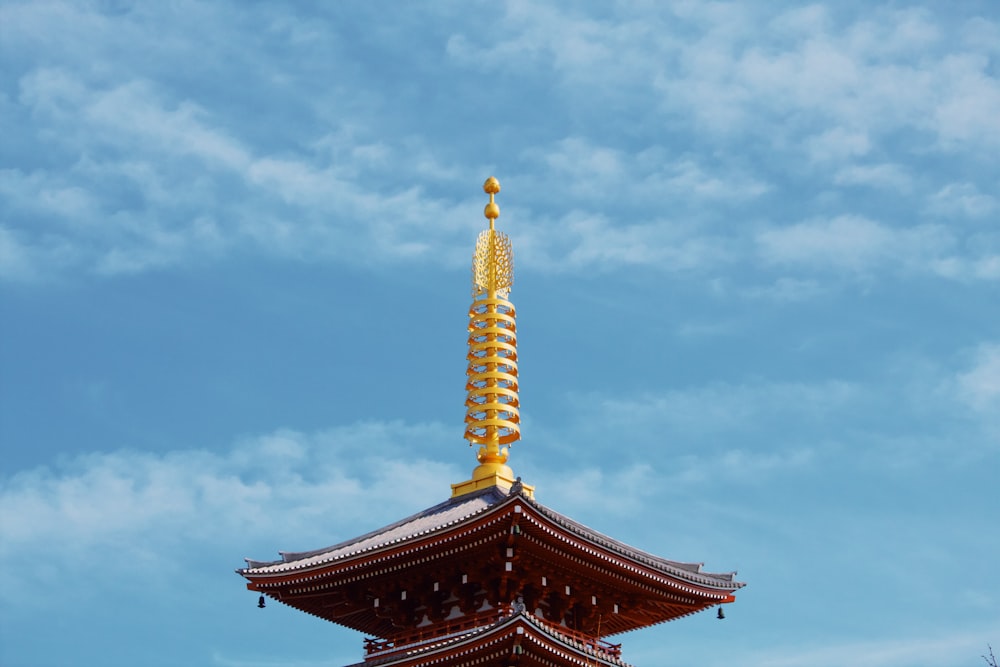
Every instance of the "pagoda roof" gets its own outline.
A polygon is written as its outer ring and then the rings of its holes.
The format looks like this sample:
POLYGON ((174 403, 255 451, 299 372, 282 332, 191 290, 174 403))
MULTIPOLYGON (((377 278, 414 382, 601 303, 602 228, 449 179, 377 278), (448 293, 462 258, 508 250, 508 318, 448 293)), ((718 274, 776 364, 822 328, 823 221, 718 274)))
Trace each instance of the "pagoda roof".
POLYGON ((673 561, 646 552, 609 537, 541 504, 515 490, 508 493, 495 486, 485 489, 450 499, 379 529, 328 547, 304 552, 279 552, 282 559, 274 561, 259 561, 246 559, 248 567, 236 572, 249 578, 292 575, 300 571, 335 565, 340 562, 395 548, 445 532, 494 512, 501 512, 510 505, 517 503, 536 510, 538 514, 556 524, 572 536, 632 561, 671 576, 697 585, 729 591, 741 588, 744 584, 735 581, 735 573, 702 573, 702 564, 673 561))
POLYGON ((279 552, 282 558, 276 561, 258 561, 246 559, 249 567, 238 572, 262 574, 289 572, 321 564, 329 563, 409 541, 461 523, 484 512, 503 501, 508 496, 494 487, 481 491, 450 499, 379 529, 328 547, 302 552, 279 552))
MULTIPOLYGON (((513 644, 524 664, 567 665, 601 665, 607 667, 631 667, 620 656, 620 645, 612 645, 593 638, 586 638, 570 631, 562 631, 524 612, 499 617, 496 622, 456 634, 398 647, 390 646, 382 655, 377 652, 369 654, 365 661, 348 667, 382 667, 433 664, 448 656, 448 665, 495 664, 486 653, 495 652, 498 656, 511 654, 513 644)), ((503 659, 498 664, 508 664, 511 660, 503 659)))

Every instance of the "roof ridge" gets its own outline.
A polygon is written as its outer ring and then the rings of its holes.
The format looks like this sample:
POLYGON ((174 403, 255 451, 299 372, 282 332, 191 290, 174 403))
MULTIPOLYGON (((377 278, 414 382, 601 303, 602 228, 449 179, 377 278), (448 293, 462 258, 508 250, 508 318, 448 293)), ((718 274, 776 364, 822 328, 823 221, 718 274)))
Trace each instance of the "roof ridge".
MULTIPOLYGON (((279 551, 281 559, 270 561, 259 561, 248 558, 243 559, 249 564, 247 568, 236 569, 236 572, 241 574, 247 570, 292 563, 342 549, 389 532, 423 518, 440 514, 452 507, 468 503, 486 496, 493 496, 493 502, 489 502, 485 507, 472 511, 460 518, 464 518, 503 503, 511 497, 496 487, 490 487, 451 498, 382 527, 326 547, 301 552, 289 551, 279 551)), ((450 522, 434 528, 440 528, 455 522, 450 522)))
POLYGON ((696 579, 708 585, 713 585, 713 582, 734 585, 740 589, 746 584, 735 581, 736 572, 720 573, 702 572, 703 563, 690 563, 666 559, 610 537, 605 534, 556 511, 531 498, 524 499, 534 506, 545 516, 570 529, 579 537, 617 552, 622 555, 638 560, 657 567, 682 571, 670 573, 690 579, 696 579))

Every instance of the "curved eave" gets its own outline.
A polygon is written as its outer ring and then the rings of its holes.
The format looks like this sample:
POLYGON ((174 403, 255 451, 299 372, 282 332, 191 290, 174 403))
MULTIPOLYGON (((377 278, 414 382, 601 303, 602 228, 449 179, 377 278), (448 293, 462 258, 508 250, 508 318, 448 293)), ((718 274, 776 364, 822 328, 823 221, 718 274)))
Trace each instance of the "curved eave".
POLYGON ((656 572, 671 579, 679 579, 698 586, 729 593, 744 587, 745 583, 735 581, 736 572, 722 573, 712 573, 702 572, 702 563, 687 563, 668 560, 638 549, 607 536, 565 516, 529 498, 524 498, 525 504, 536 510, 540 525, 548 524, 554 535, 561 536, 568 533, 577 539, 575 543, 569 542, 577 549, 581 549, 604 560, 613 555, 617 557, 619 566, 631 569, 656 572), (563 530, 553 530, 557 527, 563 530))
POLYGON ((282 560, 263 562, 246 559, 249 567, 235 570, 246 578, 280 576, 327 567, 336 563, 374 555, 437 536, 486 514, 504 500, 505 495, 494 487, 455 499, 451 499, 377 530, 326 548, 303 552, 281 552, 282 560))
POLYGON ((384 656, 371 656, 364 662, 350 667, 370 667, 379 666, 431 664, 447 655, 449 664, 463 665, 483 662, 485 654, 491 649, 509 652, 511 644, 518 643, 525 652, 530 651, 548 664, 562 665, 575 664, 583 666, 631 667, 619 658, 594 649, 554 630, 526 614, 516 614, 490 625, 481 627, 456 637, 428 641, 387 651, 384 656), (468 655, 468 662, 462 659, 468 655))
POLYGON ((746 584, 735 580, 735 573, 703 573, 701 563, 686 563, 668 560, 630 546, 596 531, 522 495, 506 495, 495 487, 447 501, 378 530, 324 549, 305 552, 285 552, 282 560, 266 563, 248 560, 250 567, 236 570, 239 574, 252 581, 292 581, 315 577, 323 571, 340 570, 347 566, 362 567, 364 563, 389 559, 395 553, 411 552, 448 539, 465 531, 495 522, 512 513, 519 513, 570 550, 618 569, 658 581, 661 586, 677 587, 689 594, 708 597, 719 603, 732 601, 732 593, 746 584))

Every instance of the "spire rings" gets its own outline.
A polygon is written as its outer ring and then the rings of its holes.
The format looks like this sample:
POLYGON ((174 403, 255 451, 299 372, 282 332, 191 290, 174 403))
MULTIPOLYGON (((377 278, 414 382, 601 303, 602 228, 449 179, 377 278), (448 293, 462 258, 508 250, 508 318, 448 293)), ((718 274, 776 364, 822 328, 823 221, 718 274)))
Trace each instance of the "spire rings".
POLYGON ((504 298, 486 297, 474 301, 469 311, 469 324, 466 414, 465 438, 471 443, 486 445, 493 443, 499 445, 512 443, 520 438, 516 338, 516 315, 513 305, 504 298))

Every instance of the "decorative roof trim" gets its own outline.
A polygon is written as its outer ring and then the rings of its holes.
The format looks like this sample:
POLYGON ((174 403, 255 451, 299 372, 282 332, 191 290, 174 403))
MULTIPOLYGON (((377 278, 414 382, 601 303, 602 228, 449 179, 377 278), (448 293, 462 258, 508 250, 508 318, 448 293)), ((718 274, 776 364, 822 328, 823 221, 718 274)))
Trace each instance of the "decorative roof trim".
MULTIPOLYGON (((444 536, 445 541, 456 539, 459 535, 448 535, 449 531, 475 520, 477 531, 502 519, 511 511, 531 518, 533 523, 574 548, 611 563, 616 567, 637 573, 651 573, 729 593, 743 587, 744 583, 735 581, 735 573, 703 573, 701 563, 685 563, 662 558, 615 540, 545 506, 523 493, 507 493, 495 487, 450 499, 382 528, 326 548, 302 552, 281 552, 282 560, 270 562, 247 560, 248 567, 236 571, 247 578, 283 576, 319 568, 327 569, 335 564, 362 557, 371 558, 382 552, 393 551, 373 560, 358 563, 351 568, 365 566, 407 552, 419 551, 433 542, 413 543, 436 536, 444 536), (474 505, 468 511, 422 529, 346 551, 349 546, 361 544, 402 527, 466 504, 474 505), (397 551, 408 544, 412 544, 411 548, 397 551), (614 561, 607 557, 609 553, 617 557, 614 561), (333 554, 329 558, 317 559, 327 554, 333 554)), ((303 582, 325 576, 324 572, 296 581, 303 582)), ((689 593, 703 596, 707 592, 690 589, 689 593)), ((718 595, 720 602, 729 595, 718 595)), ((669 583, 664 578, 660 584, 669 583)))
POLYGON ((541 649, 558 654, 560 658, 584 666, 602 665, 606 667, 631 667, 629 664, 602 651, 597 651, 559 632, 526 613, 517 613, 500 619, 496 623, 469 630, 458 636, 428 640, 394 649, 383 657, 373 657, 350 667, 372 667, 376 665, 388 667, 394 664, 406 664, 418 659, 420 665, 434 665, 447 656, 449 664, 466 664, 455 662, 456 652, 460 655, 475 651, 476 663, 482 663, 482 649, 514 636, 531 642, 541 649))

